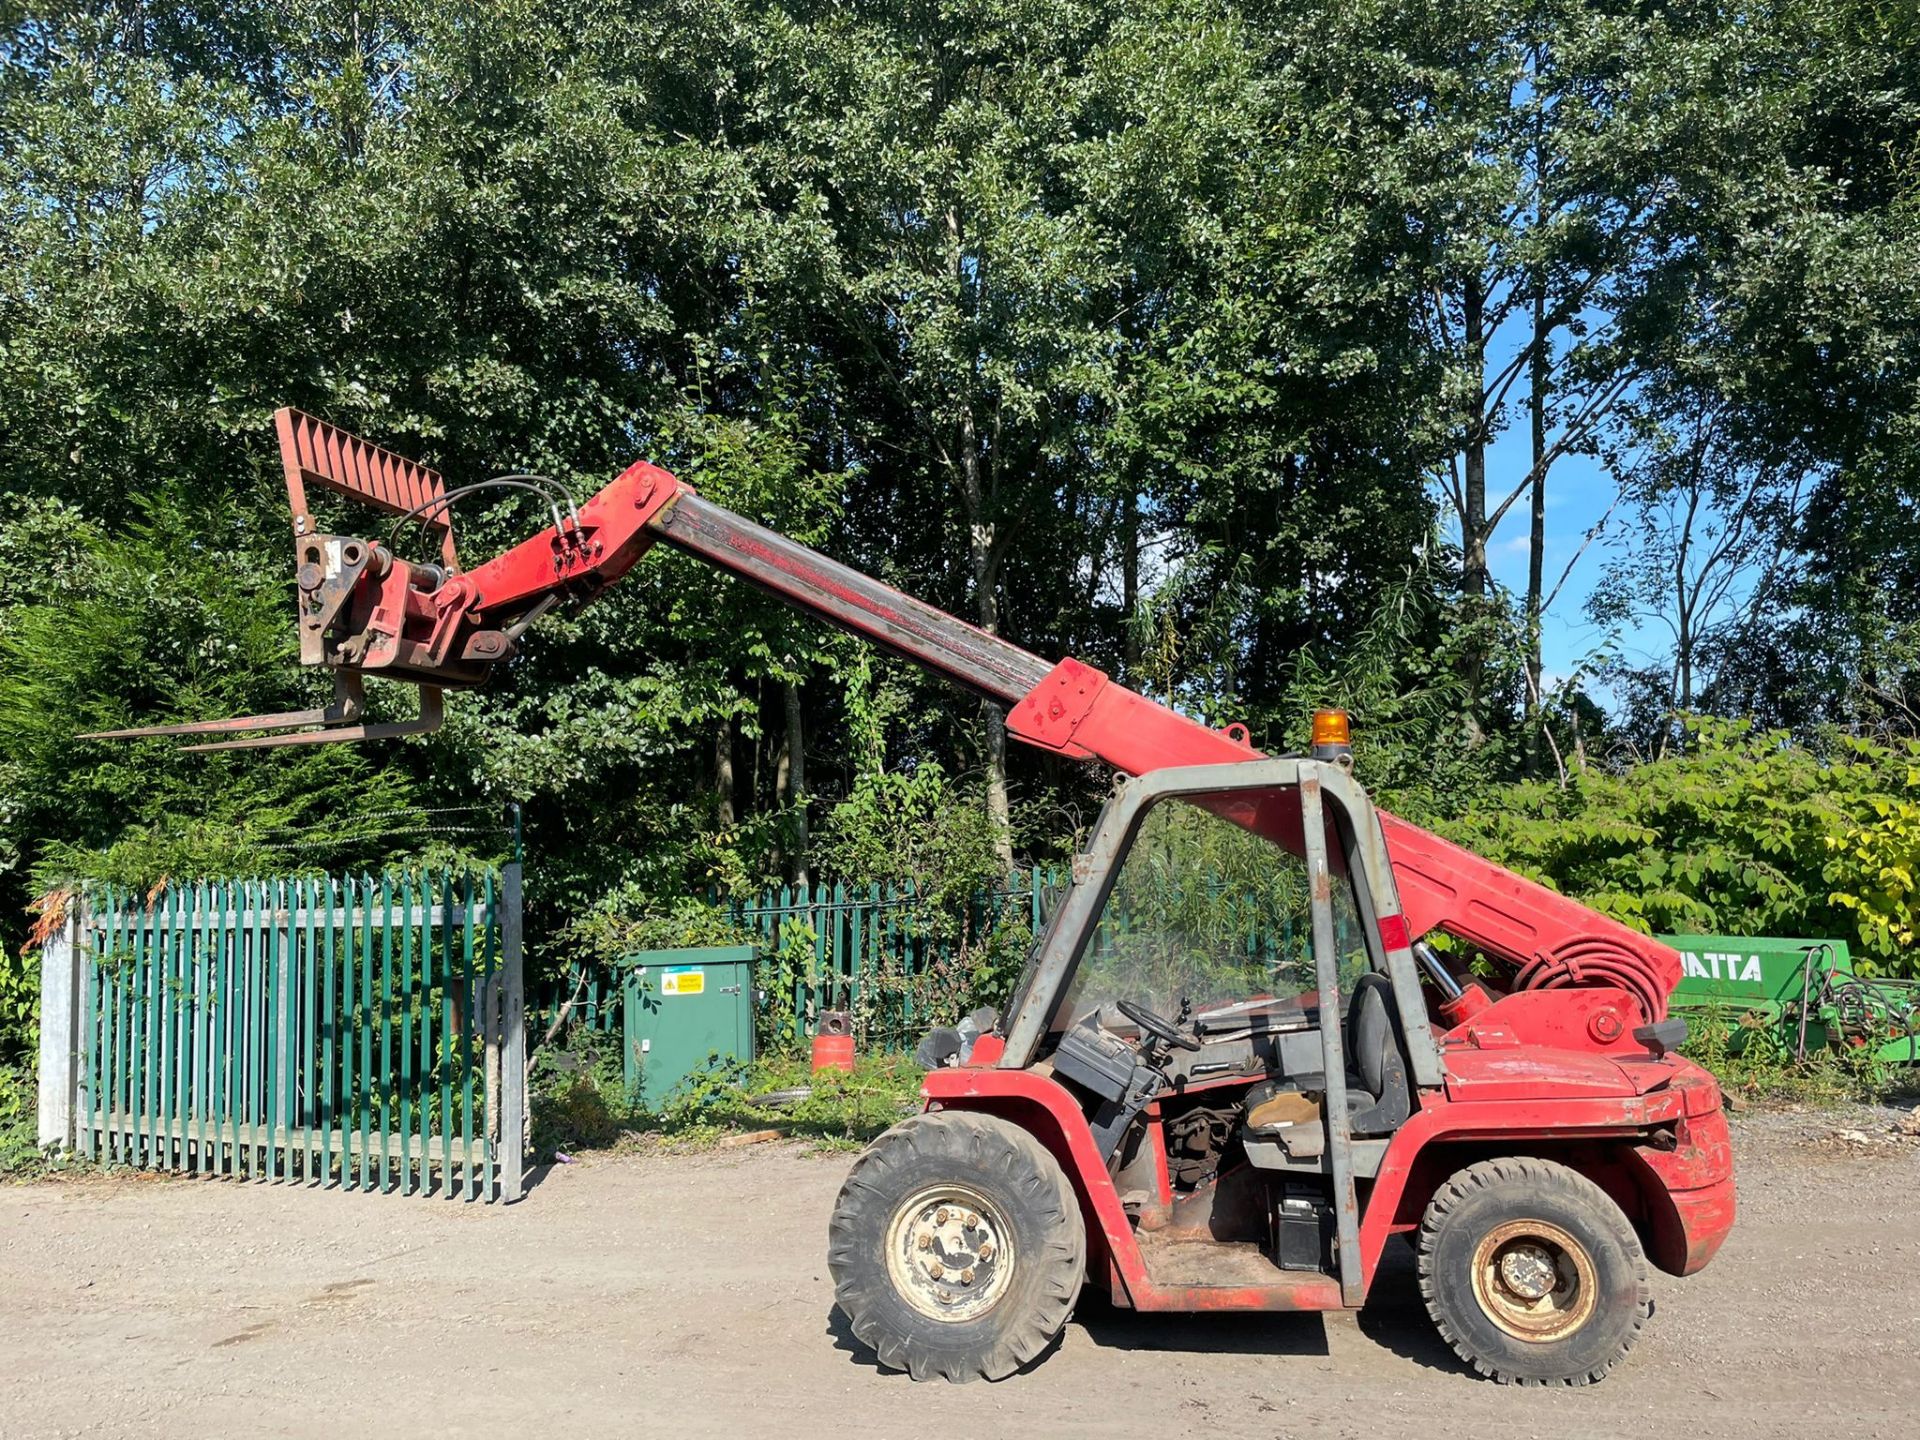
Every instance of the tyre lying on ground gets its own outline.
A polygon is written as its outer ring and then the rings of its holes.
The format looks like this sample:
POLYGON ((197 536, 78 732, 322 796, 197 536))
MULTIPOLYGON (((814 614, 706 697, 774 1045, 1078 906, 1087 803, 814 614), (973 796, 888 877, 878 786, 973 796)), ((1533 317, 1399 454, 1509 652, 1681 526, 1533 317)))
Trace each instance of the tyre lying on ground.
POLYGON ((1084 1280, 1086 1241, 1076 1195, 1056 1160, 1031 1134, 993 1115, 940 1110, 912 1117, 879 1137, 858 1159, 839 1194, 829 1228, 829 1263, 838 1304, 856 1337, 874 1350, 881 1363, 921 1379, 940 1377, 952 1381, 1005 1378, 1038 1357, 1063 1329, 1084 1280))

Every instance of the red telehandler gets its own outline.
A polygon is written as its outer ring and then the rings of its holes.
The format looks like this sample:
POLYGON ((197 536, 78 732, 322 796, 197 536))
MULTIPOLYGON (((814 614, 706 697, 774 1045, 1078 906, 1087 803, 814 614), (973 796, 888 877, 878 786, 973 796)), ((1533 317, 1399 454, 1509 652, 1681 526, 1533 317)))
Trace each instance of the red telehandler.
POLYGON ((923 1041, 925 1110, 877 1138, 852 1167, 829 1225, 829 1259, 839 1307, 883 1362, 921 1377, 1002 1378, 1038 1358, 1060 1332, 1084 1283, 1137 1311, 1324 1311, 1361 1306, 1395 1235, 1413 1242, 1421 1291, 1440 1333, 1475 1370, 1507 1383, 1581 1384, 1600 1379, 1629 1351, 1651 1311, 1648 1264, 1685 1276, 1707 1264, 1731 1228, 1735 1207, 1729 1135, 1715 1079, 1676 1053, 1685 1024, 1666 1015, 1679 959, 1668 947, 1375 808, 1353 775, 1344 715, 1319 714, 1310 755, 1265 757, 1238 726, 1211 730, 1071 659, 1052 664, 710 503, 665 471, 637 462, 584 504, 530 476, 447 489, 439 475, 291 409, 275 416, 294 522, 301 660, 333 673, 335 700, 316 710, 110 733, 210 736, 197 750, 316 743, 423 732, 440 722, 443 688, 479 685, 553 603, 590 600, 663 541, 1005 706, 1011 733, 1052 754, 1104 762, 1120 775, 1003 1015, 986 1010, 923 1041), (470 571, 459 564, 449 504, 497 484, 538 489, 553 510, 549 528, 470 571), (307 507, 309 486, 341 493, 397 517, 383 541, 319 532, 307 507), (379 725, 362 717, 366 673, 420 685, 420 719, 379 725), (1460 977, 1426 941, 1437 932, 1494 963, 1500 985, 1460 977), (397 540, 413 525, 439 536, 437 560, 402 559, 397 540))

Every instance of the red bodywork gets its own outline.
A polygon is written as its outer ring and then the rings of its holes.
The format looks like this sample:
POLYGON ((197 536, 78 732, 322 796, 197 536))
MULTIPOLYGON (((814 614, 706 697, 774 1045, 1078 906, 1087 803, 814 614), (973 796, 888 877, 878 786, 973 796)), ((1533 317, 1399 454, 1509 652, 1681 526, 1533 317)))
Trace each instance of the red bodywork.
MULTIPOLYGON (((1056 755, 1101 761, 1127 774, 1262 758, 1239 725, 1215 732, 1071 659, 1053 664, 700 499, 692 488, 651 464, 637 463, 556 524, 469 572, 459 569, 441 476, 290 409, 276 415, 301 567, 303 662, 333 668, 342 696, 327 710, 112 734, 228 732, 314 722, 334 729, 214 745, 301 743, 421 730, 438 721, 438 686, 479 683, 554 598, 592 599, 662 540, 1005 705, 1010 733, 1056 755), (340 492, 440 532, 440 564, 413 564, 368 541, 317 534, 307 508, 307 484, 340 492), (380 727, 357 725, 359 673, 370 671, 425 685, 422 721, 380 727)), ((1558 1156, 1605 1187, 1640 1227, 1656 1264, 1681 1275, 1705 1265, 1727 1233, 1735 1213, 1730 1149, 1716 1082, 1684 1059, 1654 1056, 1631 1036, 1637 1026, 1662 1019, 1681 968, 1674 950, 1410 823, 1379 814, 1402 911, 1381 909, 1382 944, 1395 953, 1432 930, 1446 930, 1512 967, 1511 993, 1494 1000, 1471 988, 1436 1024, 1445 1084, 1419 1094, 1417 1111, 1395 1131, 1363 1198, 1359 1235, 1364 1283, 1370 1284, 1388 1236, 1413 1229, 1434 1189, 1458 1168, 1494 1154, 1558 1156)), ((1005 1114, 1048 1143, 1080 1189, 1096 1278, 1105 1272, 1117 1299, 1141 1309, 1338 1309, 1340 1284, 1318 1273, 1278 1272, 1260 1284, 1157 1284, 1076 1099, 1043 1073, 997 1067, 999 1040, 979 1042, 967 1068, 933 1071, 924 1083, 928 1104, 1005 1114)))
MULTIPOLYGON (((1422 1096, 1419 1111, 1396 1131, 1364 1202, 1359 1233, 1363 1289, 1370 1288, 1389 1237, 1415 1230, 1435 1188, 1460 1168, 1493 1154, 1561 1157, 1604 1187, 1636 1223, 1655 1263, 1673 1275, 1692 1274, 1712 1259, 1736 1218, 1731 1149, 1717 1084, 1705 1071, 1680 1057, 1602 1056, 1534 1045, 1482 1050, 1449 1031, 1444 1092, 1422 1096)), ((1339 1282, 1328 1275, 1278 1271, 1264 1284, 1158 1285, 1075 1096, 1038 1072, 993 1068, 994 1051, 963 1067, 930 1071, 922 1087, 930 1108, 963 1108, 1002 1116, 1037 1136, 1076 1181, 1089 1243, 1089 1276, 1105 1279, 1115 1302, 1140 1310, 1335 1310, 1344 1306, 1339 1282)))

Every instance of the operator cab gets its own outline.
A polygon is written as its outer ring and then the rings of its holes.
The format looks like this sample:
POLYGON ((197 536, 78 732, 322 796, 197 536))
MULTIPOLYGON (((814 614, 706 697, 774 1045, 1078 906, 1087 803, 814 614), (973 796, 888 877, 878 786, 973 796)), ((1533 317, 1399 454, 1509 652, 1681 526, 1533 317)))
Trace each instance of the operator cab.
MULTIPOLYGON (((1098 901, 1084 910, 1077 958, 1061 977, 1034 1063, 1077 1096, 1140 1240, 1146 1264, 1172 1284, 1258 1283, 1282 1270, 1333 1273, 1335 1169, 1329 1114, 1328 1026, 1335 1027, 1343 1179, 1374 1175, 1388 1139, 1416 1106, 1402 1019, 1353 835, 1355 818, 1329 802, 1322 821, 1329 888, 1316 917, 1298 782, 1160 795, 1143 804, 1131 821, 1098 901), (1316 942, 1316 918, 1332 947, 1332 997, 1316 942)), ((1064 951, 1069 936, 1045 936, 1015 1007, 1037 1004, 1049 945, 1064 951)))

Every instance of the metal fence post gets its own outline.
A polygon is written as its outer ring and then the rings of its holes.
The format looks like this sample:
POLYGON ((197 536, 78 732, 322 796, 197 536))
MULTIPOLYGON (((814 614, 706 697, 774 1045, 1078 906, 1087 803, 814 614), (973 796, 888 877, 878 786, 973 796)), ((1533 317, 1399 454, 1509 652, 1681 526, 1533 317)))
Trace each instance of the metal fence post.
POLYGON ((522 948, 522 872, 519 863, 506 865, 502 873, 502 907, 501 925, 504 992, 501 1076, 502 1092, 500 1139, 501 1198, 510 1204, 522 1197, 526 1112, 525 1102, 526 1066, 525 1005, 522 948))
POLYGON ((80 1033, 79 985, 81 950, 79 943, 82 901, 77 897, 69 901, 67 913, 59 927, 47 936, 42 946, 38 1110, 38 1145, 44 1150, 55 1146, 69 1150, 73 1147, 80 1033))

